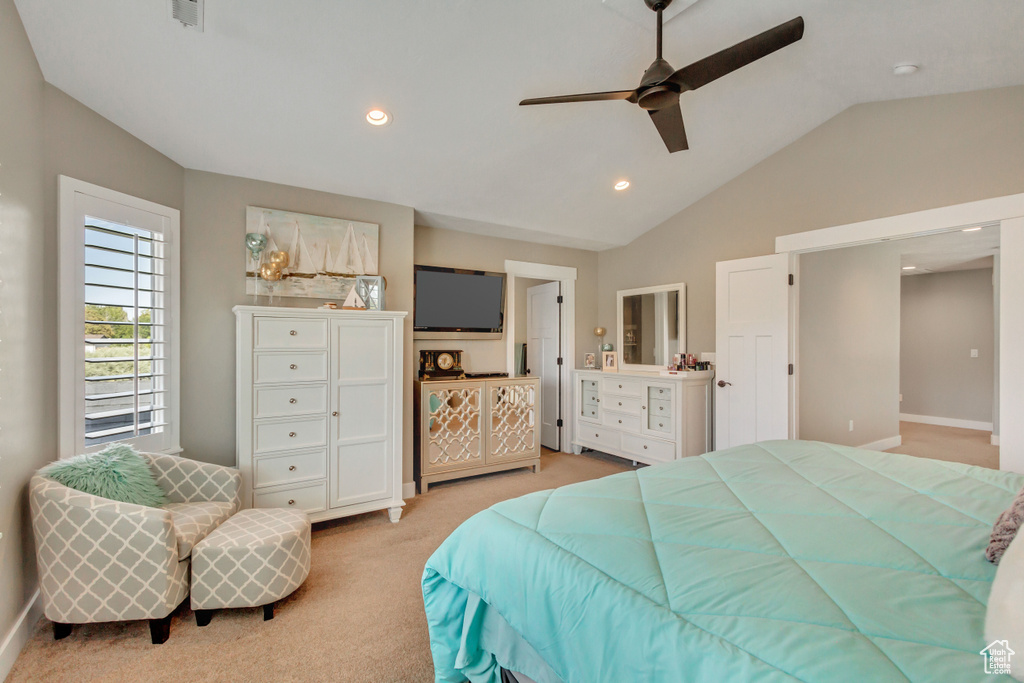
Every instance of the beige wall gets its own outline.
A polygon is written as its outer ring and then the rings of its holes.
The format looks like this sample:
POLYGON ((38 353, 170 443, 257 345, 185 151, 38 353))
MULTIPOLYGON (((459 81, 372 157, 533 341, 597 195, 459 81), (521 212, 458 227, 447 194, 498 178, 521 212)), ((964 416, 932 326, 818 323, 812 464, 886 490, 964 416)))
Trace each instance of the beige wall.
POLYGON ((36 587, 34 552, 27 516, 26 483, 33 471, 56 456, 56 370, 54 363, 56 348, 55 285, 52 273, 47 271, 47 242, 52 249, 52 235, 48 238, 44 220, 43 162, 43 80, 12 0, 0 0, 0 145, 0 298, 0 533, 0 575, 4 584, 0 593, 0 643, 5 638, 36 587))
POLYGON ((900 390, 903 396, 900 413, 985 422, 993 422, 994 358, 994 310, 993 269, 984 269, 916 275, 902 278, 900 390), (970 358, 970 349, 979 349, 978 358, 970 358))
MULTIPOLYGON (((584 353, 597 347, 593 334, 597 310, 598 256, 597 252, 504 239, 423 226, 415 226, 415 264, 504 272, 504 260, 512 260, 573 267, 577 268, 576 295, 576 357, 573 361, 577 367, 582 367, 584 353)), ((463 349, 463 366, 469 372, 506 371, 506 340, 432 340, 415 342, 416 357, 420 349, 463 349)), ((517 307, 516 318, 520 315, 517 307)))
POLYGON ((28 519, 26 485, 32 471, 57 457, 57 176, 63 174, 180 209, 183 205, 183 168, 50 85, 45 84, 12 0, 0 0, 0 140, 0 304, 0 469, 0 533, 0 571, 5 587, 0 593, 0 642, 5 638, 37 584, 34 551, 28 519))
MULTIPOLYGON (((404 481, 412 481, 412 318, 413 210, 409 207, 223 175, 190 170, 185 172, 185 204, 182 259, 182 444, 188 457, 231 466, 235 465, 235 318, 231 310, 235 305, 252 303, 252 297, 245 294, 244 245, 246 207, 250 205, 380 224, 380 271, 387 279, 387 309, 411 312, 405 324, 406 347, 404 405, 404 481)), ((279 305, 317 307, 323 301, 301 298, 281 299, 279 305)))
POLYGON ((899 435, 900 313, 900 256, 895 251, 882 244, 812 253, 800 257, 800 333, 799 379, 800 438, 854 446, 861 446, 899 435))
MULTIPOLYGON (((852 107, 632 242, 628 246, 599 253, 600 285, 598 322, 609 329, 609 339, 614 339, 616 290, 681 281, 687 283, 689 352, 714 351, 715 262, 773 253, 776 236, 1004 195, 1024 192, 1024 86, 949 95, 865 104, 852 107)), ((678 162, 685 163, 685 153, 680 153, 678 162)))

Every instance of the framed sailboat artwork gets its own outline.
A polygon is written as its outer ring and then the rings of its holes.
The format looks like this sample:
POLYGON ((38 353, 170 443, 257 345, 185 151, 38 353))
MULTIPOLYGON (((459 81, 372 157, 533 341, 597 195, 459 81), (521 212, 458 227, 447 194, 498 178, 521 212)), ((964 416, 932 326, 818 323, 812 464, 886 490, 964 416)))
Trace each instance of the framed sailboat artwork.
POLYGON ((246 214, 246 232, 267 235, 267 245, 257 260, 246 250, 246 286, 248 294, 345 300, 359 276, 378 275, 379 241, 379 225, 344 219, 326 217, 248 206, 246 214), (271 282, 255 277, 262 262, 278 250, 288 254, 288 263, 279 282, 271 282))

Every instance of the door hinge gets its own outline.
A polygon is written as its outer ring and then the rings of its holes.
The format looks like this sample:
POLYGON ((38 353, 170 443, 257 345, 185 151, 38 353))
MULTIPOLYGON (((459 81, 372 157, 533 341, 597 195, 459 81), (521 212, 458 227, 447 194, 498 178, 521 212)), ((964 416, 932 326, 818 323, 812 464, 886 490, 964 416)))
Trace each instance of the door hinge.
POLYGON ((563 358, 559 357, 558 359, 557 357, 557 365, 561 366, 562 364, 563 366, 563 358))
POLYGON ((788 374, 792 376, 793 374, 794 376, 794 366, 792 363, 788 365, 788 374))
POLYGON ((563 297, 562 295, 558 295, 557 298, 557 302, 558 304, 562 304, 563 302, 563 297))
POLYGON ((791 287, 795 284, 795 278, 793 274, 789 274, 788 278, 788 282, 791 287))
POLYGON ((558 420, 557 418, 556 425, 558 427, 563 427, 564 425, 563 421, 560 417, 558 420))

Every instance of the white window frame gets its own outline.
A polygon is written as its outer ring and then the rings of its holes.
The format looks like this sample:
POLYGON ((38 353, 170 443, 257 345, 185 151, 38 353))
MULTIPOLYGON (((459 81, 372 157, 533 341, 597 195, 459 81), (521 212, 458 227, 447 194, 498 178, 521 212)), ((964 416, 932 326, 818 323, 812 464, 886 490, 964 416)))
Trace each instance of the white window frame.
POLYGON ((85 245, 83 204, 95 199, 111 203, 113 214, 102 217, 112 221, 132 224, 130 217, 140 211, 156 216, 164 239, 165 263, 165 338, 169 348, 166 361, 167 375, 165 404, 166 426, 161 432, 107 443, 129 443, 147 452, 180 453, 180 214, 178 210, 65 176, 59 176, 58 236, 59 266, 58 292, 59 296, 58 346, 59 366, 59 453, 61 458, 103 448, 106 444, 85 448, 85 415, 84 384, 85 346, 84 342, 85 308, 85 245), (119 206, 123 217, 117 216, 119 206))

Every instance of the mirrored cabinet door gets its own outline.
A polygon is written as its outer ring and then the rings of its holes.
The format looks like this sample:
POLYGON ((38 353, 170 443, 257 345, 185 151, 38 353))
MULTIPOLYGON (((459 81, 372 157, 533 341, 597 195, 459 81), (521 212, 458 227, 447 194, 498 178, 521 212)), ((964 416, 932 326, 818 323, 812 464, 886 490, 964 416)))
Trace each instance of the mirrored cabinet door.
POLYGON ((675 398, 672 385, 664 383, 645 382, 644 393, 646 404, 647 415, 644 422, 644 433, 650 436, 673 439, 676 432, 676 421, 675 398))
POLYGON ((580 412, 579 416, 581 420, 596 422, 600 422, 600 401, 598 383, 597 379, 580 378, 580 399, 578 409, 580 412))

